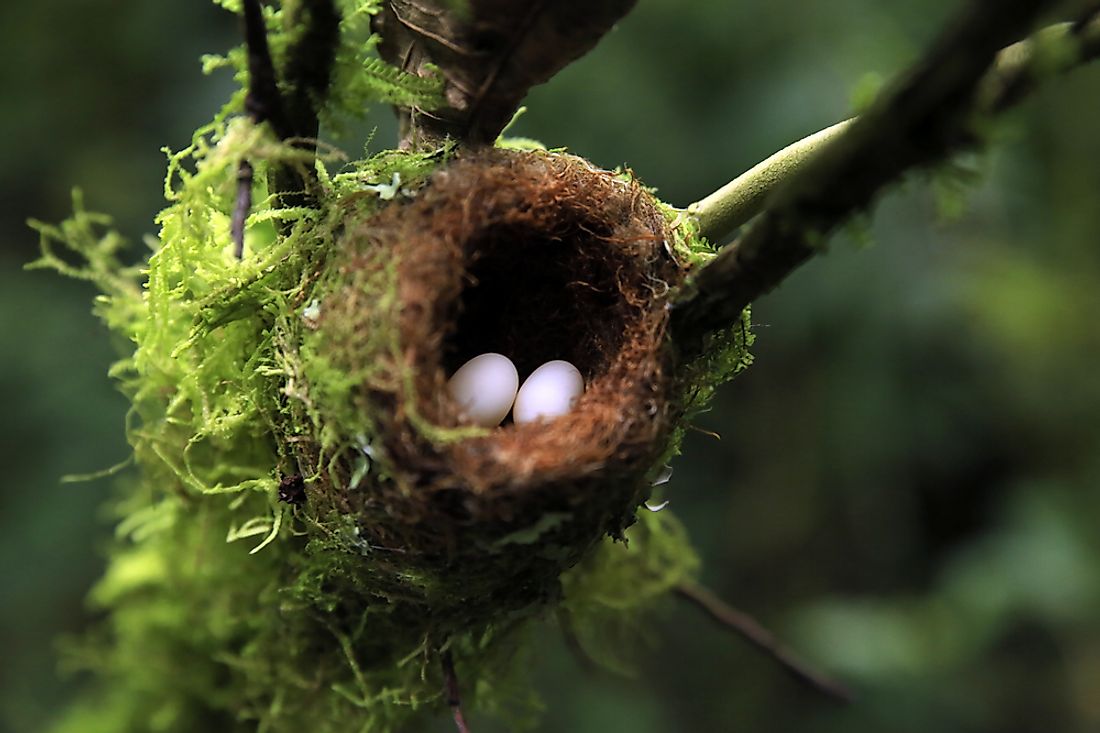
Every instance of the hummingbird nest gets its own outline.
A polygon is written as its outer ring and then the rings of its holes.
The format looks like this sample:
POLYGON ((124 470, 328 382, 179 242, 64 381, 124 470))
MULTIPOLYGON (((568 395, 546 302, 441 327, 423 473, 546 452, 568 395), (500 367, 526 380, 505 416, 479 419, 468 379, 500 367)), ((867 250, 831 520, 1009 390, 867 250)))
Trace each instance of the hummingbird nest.
MULTIPOLYGON (((559 577, 605 536, 620 539, 650 491, 655 465, 664 455, 683 405, 675 393, 674 358, 667 337, 667 295, 686 273, 672 255, 668 222, 649 194, 631 178, 599 170, 578 157, 553 153, 492 150, 460 157, 433 174, 410 198, 401 197, 343 231, 317 296, 321 313, 308 340, 329 366, 364 378, 348 385, 346 397, 370 421, 365 448, 377 467, 355 482, 357 451, 345 452, 335 471, 319 473, 307 490, 312 502, 355 518, 363 540, 395 564, 380 593, 420 608, 418 613, 444 622, 439 634, 560 598, 559 577), (581 371, 587 388, 570 412, 552 420, 487 429, 466 426, 445 387, 447 377, 470 357, 490 351, 508 354, 522 374, 551 359, 567 359, 581 371), (410 571, 433 582, 396 590, 410 571)), ((304 475, 322 462, 319 445, 298 442, 304 475)))
POLYGON ((711 250, 629 175, 605 172, 574 156, 542 151, 391 152, 365 162, 356 171, 322 179, 318 208, 280 208, 274 196, 254 210, 243 260, 235 258, 229 232, 237 162, 262 148, 265 164, 301 159, 292 147, 271 147, 253 127, 231 122, 214 144, 172 158, 169 207, 160 215, 159 246, 143 269, 125 266, 116 256, 121 240, 81 207, 62 227, 43 227, 44 264, 94 282, 104 291, 96 311, 132 350, 113 370, 133 405, 128 434, 141 475, 122 495, 118 546, 92 600, 110 612, 85 654, 99 672, 98 703, 74 711, 63 730, 203 729, 292 731, 404 730, 416 710, 441 705, 440 655, 452 654, 461 679, 478 681, 463 697, 480 710, 508 715, 532 695, 522 676, 529 620, 565 613, 580 641, 602 639, 608 624, 621 629, 624 609, 643 609, 695 570, 694 553, 670 513, 638 512, 663 464, 676 452, 687 417, 748 360, 744 327, 713 337, 702 354, 685 361, 667 334, 671 294, 711 250), (587 390, 568 413, 555 419, 485 428, 466 424, 444 386, 449 375, 470 356, 489 351, 506 353, 523 373, 550 359, 567 359, 581 371, 587 390), (52 252, 57 243, 75 250, 88 263, 79 269, 52 252))

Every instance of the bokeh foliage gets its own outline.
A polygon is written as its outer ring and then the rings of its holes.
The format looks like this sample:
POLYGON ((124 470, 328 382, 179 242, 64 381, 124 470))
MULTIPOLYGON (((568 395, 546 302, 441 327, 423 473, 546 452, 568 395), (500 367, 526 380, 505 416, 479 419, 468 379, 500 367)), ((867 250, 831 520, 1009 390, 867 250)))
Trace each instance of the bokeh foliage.
MULTIPOLYGON (((1100 532, 1100 382, 1094 375, 1100 344, 1091 316, 1100 300, 1100 171, 1098 68, 1052 83, 1000 128, 996 150, 968 163, 981 177, 963 189, 962 215, 946 222, 934 195, 919 179, 885 200, 870 225, 871 248, 847 236, 755 308, 757 364, 721 394, 717 408, 697 421, 724 439, 690 435, 669 491, 673 507, 695 539, 708 581, 725 596, 762 617, 816 661, 853 683, 862 704, 844 712, 798 689, 755 654, 677 606, 651 632, 655 648, 639 650, 636 679, 584 674, 553 638, 537 670, 549 706, 544 730, 1058 731, 1087 731, 1100 725, 1100 532)), ((105 467, 125 456, 122 400, 103 375, 113 355, 106 333, 88 316, 90 289, 19 269, 33 257, 37 239, 21 223, 28 216, 54 221, 67 214, 71 184, 88 189, 91 208, 115 212, 120 228, 139 241, 162 204, 163 144, 178 149, 229 93, 228 76, 201 77, 199 54, 222 51, 236 38, 233 18, 204 4, 50 2, 4 5, 0 17, 5 54, 0 144, 2 326, 0 388, 9 415, 0 445, 7 469, 0 544, 10 569, 0 617, 6 661, 0 673, 0 727, 37 731, 67 699, 72 686, 56 678, 52 639, 89 621, 83 601, 110 529, 98 513, 108 484, 58 486, 57 476, 105 467)), ((939 0, 702 3, 642 0, 637 10, 588 57, 533 94, 514 132, 568 147, 608 167, 626 162, 667 201, 686 204, 791 140, 843 117, 855 92, 910 61, 955 4, 939 0)), ((377 111, 377 149, 394 135, 386 110, 377 111)), ((355 155, 366 131, 349 129, 343 145, 355 155)))

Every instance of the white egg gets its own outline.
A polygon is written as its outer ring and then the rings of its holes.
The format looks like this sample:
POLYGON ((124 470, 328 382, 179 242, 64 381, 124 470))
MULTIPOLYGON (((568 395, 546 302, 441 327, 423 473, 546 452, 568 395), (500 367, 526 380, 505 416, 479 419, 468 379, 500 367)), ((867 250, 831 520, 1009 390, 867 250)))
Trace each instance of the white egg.
POLYGON ((539 367, 525 380, 516 397, 513 412, 514 423, 521 424, 532 422, 540 418, 551 419, 567 413, 584 391, 584 383, 582 375, 571 363, 561 360, 555 360, 546 363, 539 367))
POLYGON ((519 382, 518 373, 510 359, 498 353, 486 353, 473 358, 460 367, 448 380, 448 391, 461 408, 463 416, 472 423, 485 427, 493 427, 499 425, 511 408, 515 399, 519 382))

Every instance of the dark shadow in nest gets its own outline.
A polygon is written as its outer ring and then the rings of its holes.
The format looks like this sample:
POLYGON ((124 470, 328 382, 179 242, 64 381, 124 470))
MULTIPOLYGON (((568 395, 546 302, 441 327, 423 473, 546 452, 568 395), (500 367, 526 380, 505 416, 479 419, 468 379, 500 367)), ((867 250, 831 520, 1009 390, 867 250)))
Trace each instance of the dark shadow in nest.
MULTIPOLYGON (((409 384, 401 374, 412 371, 414 391, 374 392, 383 416, 393 416, 385 437, 389 454, 412 473, 408 477, 421 493, 482 495, 520 492, 562 482, 561 497, 573 495, 568 486, 602 477, 619 480, 649 467, 642 464, 670 426, 670 355, 665 342, 667 319, 664 296, 684 275, 666 251, 667 224, 648 194, 635 181, 595 168, 582 159, 562 154, 490 150, 463 156, 439 170, 412 200, 390 206, 372 220, 362 234, 374 243, 364 254, 396 263, 402 363, 394 365, 393 385, 409 384), (586 392, 569 413, 553 420, 520 425, 507 424, 483 437, 432 446, 405 416, 412 412, 441 427, 463 425, 459 407, 447 396, 446 379, 467 360, 489 351, 512 358, 522 379, 548 360, 563 359, 575 365, 586 379, 586 392)), ((475 517, 485 509, 514 513, 491 499, 481 508, 459 499, 475 517)), ((453 503, 438 495, 439 507, 453 503)))
POLYGON ((604 371, 623 343, 625 324, 637 319, 637 313, 622 301, 617 276, 628 264, 626 257, 601 242, 611 232, 574 230, 559 238, 549 238, 544 232, 504 226, 487 229, 469 245, 473 254, 460 300, 454 330, 444 342, 443 365, 448 375, 468 360, 482 353, 497 352, 509 357, 517 367, 521 381, 542 363, 561 358, 578 367, 587 382, 604 371))

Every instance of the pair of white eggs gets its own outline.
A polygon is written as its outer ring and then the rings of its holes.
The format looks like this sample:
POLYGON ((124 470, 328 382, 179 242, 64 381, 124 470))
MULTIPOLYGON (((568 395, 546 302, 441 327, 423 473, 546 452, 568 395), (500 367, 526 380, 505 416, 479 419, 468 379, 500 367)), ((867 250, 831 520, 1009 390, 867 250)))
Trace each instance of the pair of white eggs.
POLYGON ((490 428, 499 425, 511 410, 515 424, 529 423, 541 419, 552 419, 568 412, 584 391, 584 382, 579 370, 567 361, 554 360, 537 367, 520 387, 518 371, 510 359, 498 353, 486 353, 473 358, 460 367, 448 381, 448 392, 461 408, 465 419, 477 425, 490 428))

